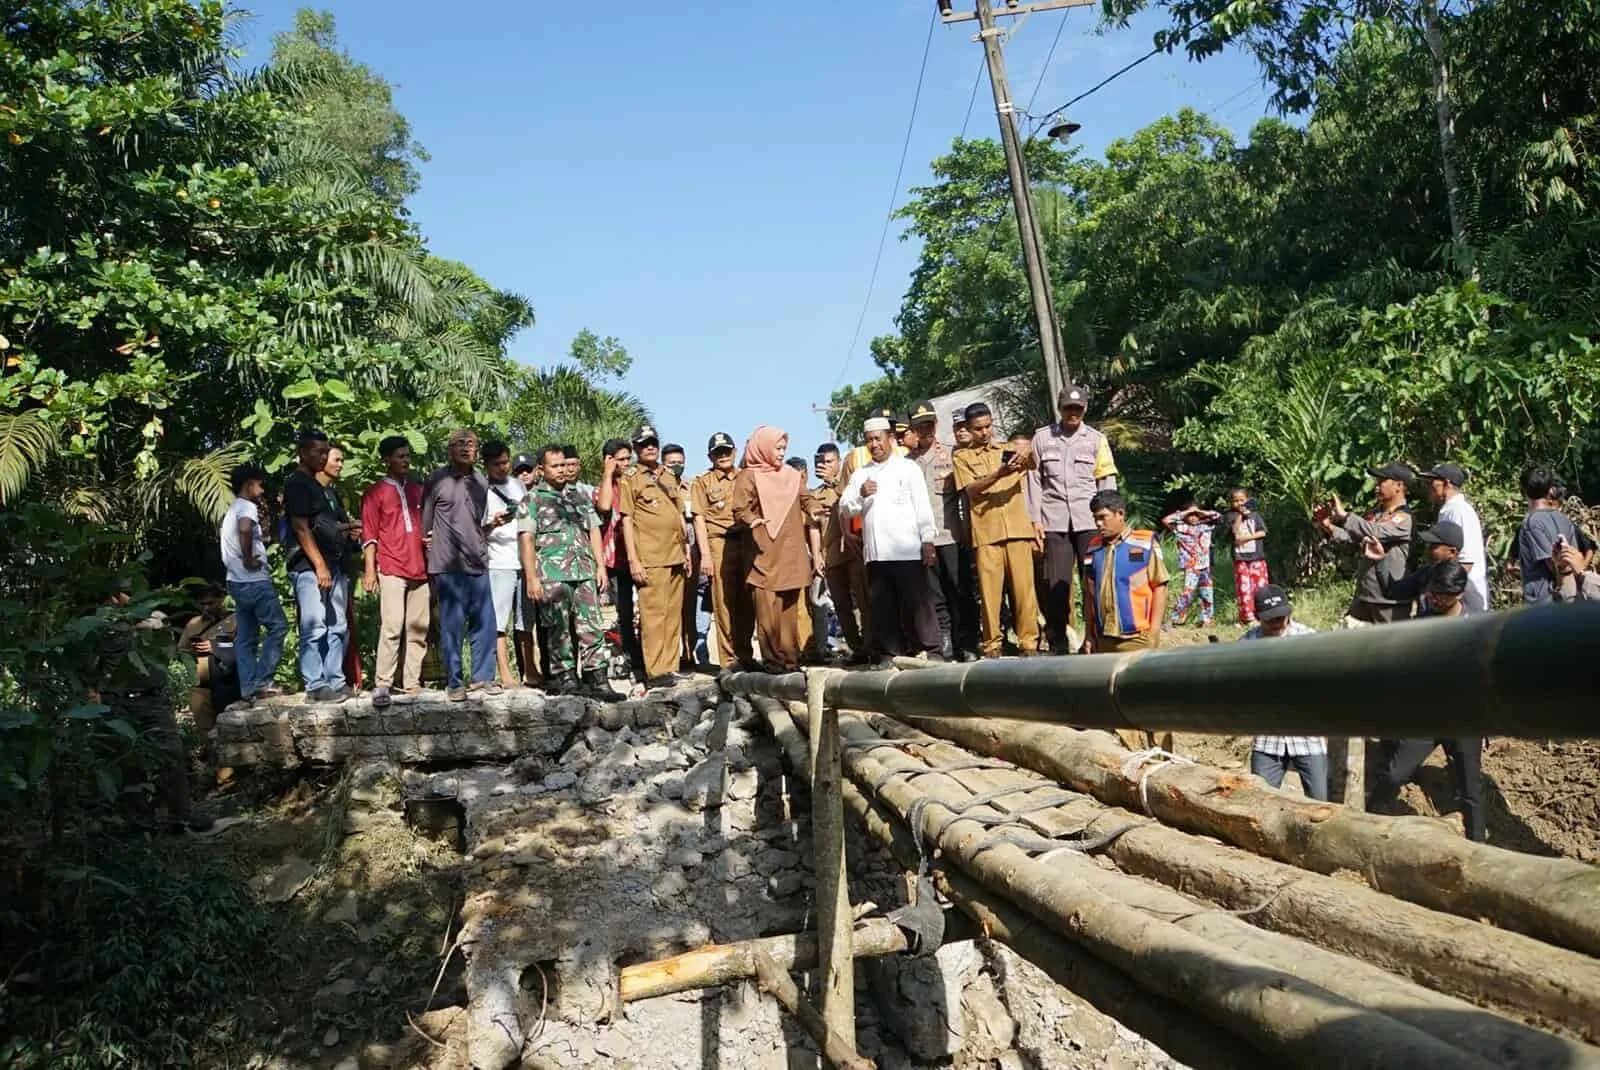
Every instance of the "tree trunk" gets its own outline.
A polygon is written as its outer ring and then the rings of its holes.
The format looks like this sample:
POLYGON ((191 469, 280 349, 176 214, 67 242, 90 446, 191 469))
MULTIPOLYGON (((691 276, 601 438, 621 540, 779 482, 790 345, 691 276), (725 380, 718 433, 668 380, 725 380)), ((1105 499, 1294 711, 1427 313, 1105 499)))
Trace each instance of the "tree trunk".
POLYGON ((1461 194, 1456 167, 1454 117, 1450 83, 1450 67, 1441 24, 1438 0, 1421 0, 1422 31, 1430 55, 1434 108, 1452 239, 1459 252, 1465 248, 1467 240, 1460 204, 1461 194))
MULTIPOLYGON (((1252 852, 1319 873, 1359 877, 1379 891, 1436 909, 1480 919, 1592 955, 1600 955, 1600 869, 1567 859, 1537 857, 1464 840, 1448 823, 1433 818, 1377 816, 1294 797, 1270 788, 1257 778, 1200 765, 1170 765, 1148 775, 1145 794, 1152 815, 1168 825, 1219 838, 1252 852)), ((1121 772, 1129 754, 1107 733, 1001 718, 907 718, 900 720, 982 754, 1004 758, 1110 803, 1142 811, 1139 777, 1121 772)))

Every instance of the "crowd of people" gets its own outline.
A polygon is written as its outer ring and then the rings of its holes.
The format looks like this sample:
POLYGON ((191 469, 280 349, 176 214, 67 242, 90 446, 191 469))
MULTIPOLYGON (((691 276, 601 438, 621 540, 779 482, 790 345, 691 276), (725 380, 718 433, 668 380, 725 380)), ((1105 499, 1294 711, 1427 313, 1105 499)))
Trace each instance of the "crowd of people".
MULTIPOLYGON (((232 474, 235 497, 218 535, 234 612, 227 616, 220 589, 209 589, 181 642, 198 657, 231 638, 234 684, 201 675, 195 706, 270 699, 289 624, 267 566, 267 542, 282 538, 296 606, 299 672, 309 700, 340 703, 363 681, 349 636, 354 582, 379 601, 373 705, 421 691, 425 661, 436 655, 450 701, 518 686, 613 698, 612 668, 645 688, 671 684, 702 663, 785 673, 811 662, 886 667, 902 656, 936 660, 1153 649, 1198 606, 1201 626, 1214 626, 1213 542, 1230 549, 1239 617, 1247 641, 1305 634, 1282 587, 1269 582, 1266 525, 1247 488, 1232 488, 1220 511, 1186 501, 1149 530, 1132 525, 1108 437, 1086 423, 1087 391, 1070 385, 1059 393, 1057 419, 1033 432, 1001 437, 986 403, 952 410, 953 448, 940 441, 931 403, 871 415, 854 450, 823 442, 813 453, 814 485, 782 429, 758 426, 740 449, 727 432, 710 436, 705 472, 686 478, 686 451, 645 426, 604 446, 599 484, 581 484, 577 450, 555 443, 526 454, 460 429, 446 441, 446 465, 418 480, 407 438, 386 438, 378 448, 385 475, 364 490, 351 517, 338 490, 343 452, 316 430, 300 436, 297 465, 282 485, 282 525, 267 523, 265 470, 246 464, 232 474), (603 602, 616 606, 616 632, 605 632, 603 602), (1175 540, 1177 568, 1169 569, 1162 531, 1175 540), (696 618, 708 618, 703 646, 696 618)), ((1311 517, 1331 541, 1357 549, 1356 590, 1340 627, 1365 627, 1417 616, 1460 616, 1490 609, 1484 534, 1460 465, 1442 463, 1422 473, 1395 461, 1370 470, 1377 483, 1374 508, 1358 515, 1335 497, 1311 517), (1439 511, 1433 526, 1415 533, 1407 496, 1425 480, 1439 511), (1428 547, 1424 567, 1410 569, 1413 541, 1428 547)), ((1596 545, 1561 512, 1561 481, 1536 467, 1522 481, 1530 507, 1515 544, 1525 602, 1600 597, 1600 580, 1589 571, 1596 545)), ((1393 741, 1369 801, 1382 804, 1441 742, 1456 768, 1470 835, 1483 835, 1477 740, 1393 741)), ((1276 786, 1292 768, 1310 797, 1328 798, 1326 740, 1265 735, 1254 741, 1251 769, 1276 786)))

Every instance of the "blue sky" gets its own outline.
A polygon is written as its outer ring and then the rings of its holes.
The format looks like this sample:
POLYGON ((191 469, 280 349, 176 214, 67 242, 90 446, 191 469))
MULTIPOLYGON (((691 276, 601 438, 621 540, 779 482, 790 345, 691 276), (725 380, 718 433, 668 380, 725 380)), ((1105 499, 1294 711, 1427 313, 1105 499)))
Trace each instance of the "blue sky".
MULTIPOLYGON (((851 349, 909 117, 932 0, 748 0, 704 7, 635 0, 596 5, 474 0, 444 7, 415 0, 330 1, 344 48, 396 85, 396 103, 431 156, 410 206, 435 253, 465 262, 494 284, 529 296, 539 321, 512 346, 517 359, 540 366, 560 360, 580 328, 621 338, 635 360, 624 385, 650 405, 663 438, 686 443, 693 471, 712 432, 725 429, 741 441, 757 423, 775 423, 791 432, 791 452, 806 454, 828 434, 821 407, 837 385, 874 377, 867 340, 891 330, 916 250, 892 231, 860 337, 851 349)), ((1178 55, 1153 58, 1072 110, 1090 152, 1185 104, 1206 110, 1242 134, 1264 113, 1266 93, 1249 58, 1231 52, 1196 65, 1178 55)), ((1148 50, 1160 19, 1144 16, 1128 30, 1096 35, 1093 9, 1072 10, 1048 70, 1043 63, 1063 14, 1032 15, 1008 45, 1007 60, 1016 101, 1044 113, 1148 50)), ((962 129, 982 57, 970 23, 935 29, 898 204, 962 129)), ((272 34, 291 26, 298 2, 243 0, 255 17, 243 27, 253 61, 264 59, 272 34)), ((971 110, 968 136, 999 136, 986 79, 971 110)))

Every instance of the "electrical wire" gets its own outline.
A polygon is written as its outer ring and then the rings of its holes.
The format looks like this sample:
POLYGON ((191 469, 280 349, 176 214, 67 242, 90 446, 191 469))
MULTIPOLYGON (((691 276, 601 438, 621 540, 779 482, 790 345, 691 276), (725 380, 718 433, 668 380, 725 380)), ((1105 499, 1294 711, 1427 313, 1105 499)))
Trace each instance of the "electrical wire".
POLYGON ((941 21, 936 10, 930 20, 918 74, 916 87, 898 166, 891 189, 889 200, 861 311, 834 385, 835 390, 843 382, 867 316, 892 222, 919 107, 934 28, 941 21))
POLYGON ((1036 83, 1024 112, 1030 112, 1042 87, 1049 68, 1061 39, 1066 23, 1072 12, 1073 8, 1068 8, 1063 13, 1036 83))
MULTIPOLYGON (((1116 80, 1152 58, 1170 50, 1168 46, 1157 45, 1148 52, 1128 63, 1092 86, 1041 117, 1037 117, 1030 136, 1053 118, 1077 103, 1096 93, 1116 80)), ((1185 27, 1181 34, 1173 40, 1185 37, 1191 32, 1211 22, 1215 16, 1208 16, 1185 27)))
POLYGON ((976 98, 986 65, 986 59, 980 58, 975 76, 959 138, 964 140, 969 126, 976 98))

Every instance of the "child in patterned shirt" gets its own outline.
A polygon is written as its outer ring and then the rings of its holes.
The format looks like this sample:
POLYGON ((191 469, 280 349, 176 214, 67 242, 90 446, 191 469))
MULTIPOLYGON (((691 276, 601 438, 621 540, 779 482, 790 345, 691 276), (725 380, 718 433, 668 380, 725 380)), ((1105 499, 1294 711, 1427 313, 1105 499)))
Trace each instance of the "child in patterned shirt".
POLYGON ((1191 605, 1198 594, 1202 627, 1211 627, 1214 622, 1214 590, 1211 555, 1213 529, 1219 517, 1218 513, 1202 509, 1190 502, 1162 519, 1162 525, 1176 535, 1183 585, 1182 594, 1173 602, 1168 627, 1187 622, 1191 605))

